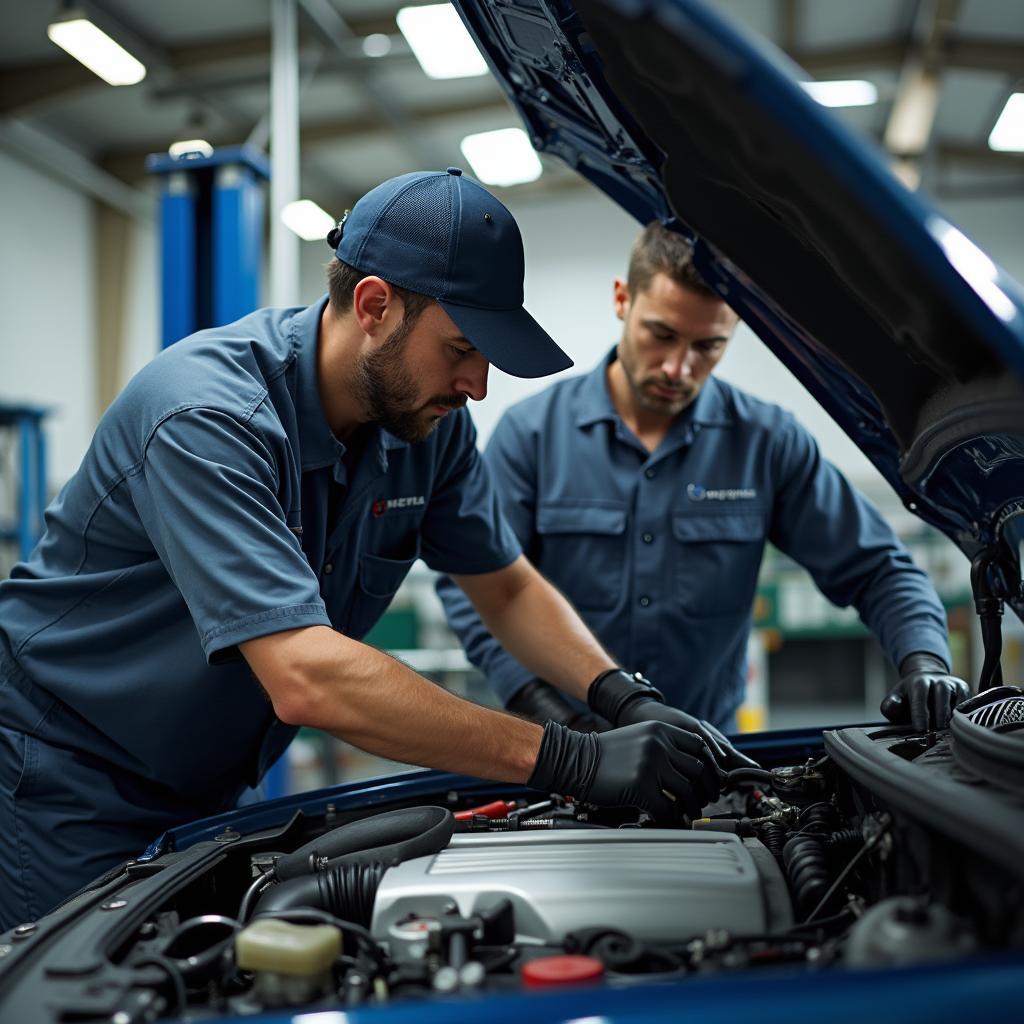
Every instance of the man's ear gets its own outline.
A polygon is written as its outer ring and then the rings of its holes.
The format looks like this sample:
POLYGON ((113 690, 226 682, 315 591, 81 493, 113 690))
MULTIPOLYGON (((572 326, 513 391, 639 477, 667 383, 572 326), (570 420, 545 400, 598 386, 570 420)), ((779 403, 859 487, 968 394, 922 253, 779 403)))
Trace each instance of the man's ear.
POLYGON ((367 276, 357 283, 353 292, 352 313, 361 330, 367 335, 376 336, 383 328, 388 312, 395 307, 398 299, 389 283, 376 276, 367 276))
POLYGON ((630 297, 627 283, 625 279, 621 278, 615 278, 613 282, 613 304, 616 316, 620 320, 625 321, 628 315, 630 301, 630 297))

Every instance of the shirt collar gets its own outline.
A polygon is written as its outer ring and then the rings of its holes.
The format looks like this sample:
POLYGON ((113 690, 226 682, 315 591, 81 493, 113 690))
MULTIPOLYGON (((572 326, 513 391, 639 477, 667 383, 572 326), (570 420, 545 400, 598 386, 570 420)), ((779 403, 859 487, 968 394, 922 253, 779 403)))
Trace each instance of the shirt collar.
MULTIPOLYGON (((607 369, 617 357, 616 345, 595 368, 585 377, 577 398, 576 426, 583 427, 602 421, 617 422, 621 419, 612 401, 607 382, 607 369)), ((733 426, 734 420, 726 405, 722 389, 714 377, 709 377, 699 393, 688 418, 690 422, 704 426, 733 426)))
MULTIPOLYGON (((346 450, 345 445, 336 438, 326 420, 319 391, 317 356, 320 321, 328 300, 326 295, 315 303, 297 312, 292 319, 290 334, 291 347, 296 363, 296 386, 295 391, 296 413, 303 471, 315 469, 340 462, 346 450)), ((382 469, 388 466, 387 451, 405 447, 408 443, 397 438, 375 425, 374 432, 367 440, 365 451, 374 451, 382 469)))

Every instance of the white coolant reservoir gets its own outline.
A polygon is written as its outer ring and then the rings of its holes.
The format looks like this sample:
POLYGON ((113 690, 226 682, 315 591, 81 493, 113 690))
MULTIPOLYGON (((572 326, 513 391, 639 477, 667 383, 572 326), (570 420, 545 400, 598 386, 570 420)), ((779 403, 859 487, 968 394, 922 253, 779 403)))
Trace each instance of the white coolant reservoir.
POLYGON ((338 928, 328 924, 306 925, 274 920, 262 920, 253 923, 238 933, 235 940, 236 960, 239 968, 256 973, 254 987, 259 998, 268 1005, 292 1005, 308 1001, 322 993, 330 982, 331 967, 341 950, 342 936, 338 928))

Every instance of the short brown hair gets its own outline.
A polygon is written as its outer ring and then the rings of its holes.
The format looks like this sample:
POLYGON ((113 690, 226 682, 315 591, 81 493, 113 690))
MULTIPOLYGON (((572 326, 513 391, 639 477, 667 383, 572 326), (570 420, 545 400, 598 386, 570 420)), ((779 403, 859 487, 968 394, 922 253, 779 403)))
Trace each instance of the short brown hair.
POLYGON ((681 286, 705 296, 719 297, 700 276, 692 262, 692 247, 689 241, 680 234, 665 227, 658 220, 648 224, 632 246, 628 270, 627 283, 630 297, 647 288, 657 273, 664 273, 681 286))
MULTIPOLYGON (((368 275, 354 268, 337 258, 333 258, 327 266, 327 276, 330 304, 337 314, 344 313, 351 309, 356 285, 368 275)), ((389 282, 396 296, 402 301, 404 308, 403 323, 410 328, 433 300, 429 296, 403 288, 389 282)))

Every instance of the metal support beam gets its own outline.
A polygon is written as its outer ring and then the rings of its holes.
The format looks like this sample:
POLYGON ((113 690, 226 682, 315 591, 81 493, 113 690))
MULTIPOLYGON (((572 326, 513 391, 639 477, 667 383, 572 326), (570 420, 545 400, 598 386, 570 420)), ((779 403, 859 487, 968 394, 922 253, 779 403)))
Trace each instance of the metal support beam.
MULTIPOLYGON (((359 87, 375 111, 391 126, 397 137, 408 145, 418 166, 429 169, 434 163, 432 148, 428 144, 425 136, 411 118, 406 115, 394 97, 370 76, 359 80, 359 87)), ((352 29, 329 0, 299 0, 305 12, 324 36, 344 58, 350 54, 353 41, 357 38, 352 29)))
POLYGON ((0 120, 0 147, 54 178, 90 195, 111 207, 141 220, 151 220, 153 216, 153 200, 147 194, 132 187, 96 165, 76 150, 38 128, 13 118, 0 120))
POLYGON ((937 111, 944 63, 945 45, 955 23, 960 0, 923 0, 919 5, 914 35, 915 43, 909 49, 901 71, 900 81, 883 137, 885 147, 895 157, 893 171, 909 188, 916 189, 920 183, 921 173, 920 160, 927 150, 937 111))
POLYGON ((295 0, 272 0, 271 128, 270 275, 270 300, 272 306, 289 306, 298 302, 299 238, 281 221, 281 211, 286 205, 299 197, 299 144, 297 13, 295 0))

